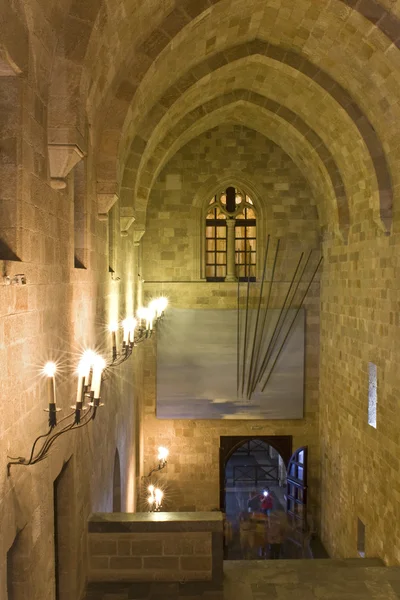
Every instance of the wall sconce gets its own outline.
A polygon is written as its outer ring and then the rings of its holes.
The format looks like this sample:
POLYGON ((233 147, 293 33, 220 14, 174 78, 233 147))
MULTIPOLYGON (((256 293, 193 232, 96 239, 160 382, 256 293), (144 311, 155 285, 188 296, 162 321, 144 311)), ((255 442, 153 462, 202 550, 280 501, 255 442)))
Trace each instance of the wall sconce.
POLYGON ((118 324, 115 322, 110 324, 109 328, 112 338, 112 360, 108 363, 107 367, 113 367, 118 366, 127 360, 132 354, 133 348, 150 337, 156 324, 163 318, 165 310, 168 304, 168 299, 164 297, 160 297, 151 301, 148 307, 140 307, 137 312, 137 318, 129 316, 124 319, 121 324, 123 333, 121 349, 122 350, 118 351, 118 324))
MULTIPOLYGON (((168 302, 166 298, 160 298, 153 301, 153 308, 147 307, 145 325, 133 318, 126 318, 122 324, 123 331, 122 350, 118 351, 117 344, 118 324, 111 324, 109 328, 112 338, 112 357, 107 361, 101 356, 91 350, 85 350, 79 362, 77 372, 78 379, 75 405, 71 406, 72 412, 58 421, 56 403, 56 391, 55 378, 58 366, 53 362, 47 362, 42 371, 47 381, 47 397, 49 418, 48 422, 49 428, 48 432, 40 436, 34 441, 29 458, 8 456, 7 472, 10 476, 11 465, 30 466, 43 460, 47 457, 52 446, 59 437, 67 432, 83 427, 95 419, 98 408, 104 405, 100 401, 100 395, 101 385, 106 376, 107 370, 121 364, 130 357, 134 346, 148 338, 153 329, 153 324, 161 319, 168 302)), ((164 468, 167 462, 168 450, 159 447, 159 464, 152 472, 164 468)))
POLYGON ((146 478, 150 478, 153 473, 161 470, 165 468, 167 464, 167 459, 169 455, 169 451, 167 448, 160 446, 158 449, 158 464, 149 472, 147 476, 143 476, 146 478))
POLYGON ((147 500, 149 508, 149 512, 157 512, 161 511, 162 505, 162 500, 164 495, 161 489, 156 488, 152 485, 148 486, 149 496, 147 500))

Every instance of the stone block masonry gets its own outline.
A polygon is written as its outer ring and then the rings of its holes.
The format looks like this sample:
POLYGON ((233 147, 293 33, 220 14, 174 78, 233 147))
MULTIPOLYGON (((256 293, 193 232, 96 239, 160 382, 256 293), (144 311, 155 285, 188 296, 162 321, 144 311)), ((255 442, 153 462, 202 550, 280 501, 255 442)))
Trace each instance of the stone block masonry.
POLYGON ((222 515, 218 513, 177 513, 97 514, 90 517, 88 539, 89 582, 150 582, 154 581, 175 582, 208 582, 208 587, 219 589, 222 584, 223 541, 222 526, 222 515))

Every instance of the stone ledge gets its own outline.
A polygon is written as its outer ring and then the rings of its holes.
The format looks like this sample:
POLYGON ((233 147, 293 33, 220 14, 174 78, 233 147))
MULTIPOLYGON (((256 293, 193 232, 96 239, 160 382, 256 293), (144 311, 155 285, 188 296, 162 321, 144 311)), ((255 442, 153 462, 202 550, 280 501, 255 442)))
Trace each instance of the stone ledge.
POLYGON ((164 512, 159 513, 94 513, 89 517, 88 528, 88 533, 128 533, 132 532, 137 533, 144 532, 219 532, 223 532, 223 521, 222 514, 218 512, 164 512))

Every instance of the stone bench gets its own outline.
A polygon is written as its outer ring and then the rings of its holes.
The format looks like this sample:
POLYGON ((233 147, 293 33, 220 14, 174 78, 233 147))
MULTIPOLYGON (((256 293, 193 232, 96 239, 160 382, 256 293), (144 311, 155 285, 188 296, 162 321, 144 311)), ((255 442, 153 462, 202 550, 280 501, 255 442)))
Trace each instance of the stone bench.
POLYGON ((176 582, 183 585, 192 582, 204 583, 206 589, 221 589, 223 576, 223 518, 220 512, 160 512, 158 513, 98 513, 90 516, 88 524, 88 573, 89 583, 94 584, 101 582, 176 582))

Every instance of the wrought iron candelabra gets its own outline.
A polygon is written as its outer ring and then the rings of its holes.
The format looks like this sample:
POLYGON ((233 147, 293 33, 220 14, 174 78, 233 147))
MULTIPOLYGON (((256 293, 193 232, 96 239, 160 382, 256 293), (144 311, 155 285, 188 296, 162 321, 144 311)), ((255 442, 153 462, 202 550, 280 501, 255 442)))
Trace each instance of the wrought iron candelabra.
MULTIPOLYGON (((79 362, 77 371, 78 379, 76 400, 71 412, 58 421, 57 414, 60 410, 56 405, 56 394, 55 377, 58 366, 53 362, 47 362, 43 369, 43 373, 47 381, 48 415, 48 432, 37 437, 32 446, 29 457, 8 457, 7 472, 9 476, 12 465, 31 466, 47 458, 53 445, 62 434, 81 428, 95 420, 98 408, 102 406, 100 394, 101 384, 107 377, 111 369, 120 365, 131 357, 134 347, 143 342, 151 336, 156 325, 163 317, 168 302, 166 298, 158 298, 150 303, 148 307, 139 309, 137 315, 138 319, 129 316, 122 322, 123 338, 120 352, 117 345, 118 323, 112 323, 109 328, 112 339, 112 348, 111 357, 107 360, 92 350, 85 350, 79 362)), ((168 450, 159 448, 159 470, 165 466, 167 461, 168 450), (161 458, 160 450, 164 451, 161 458)))

